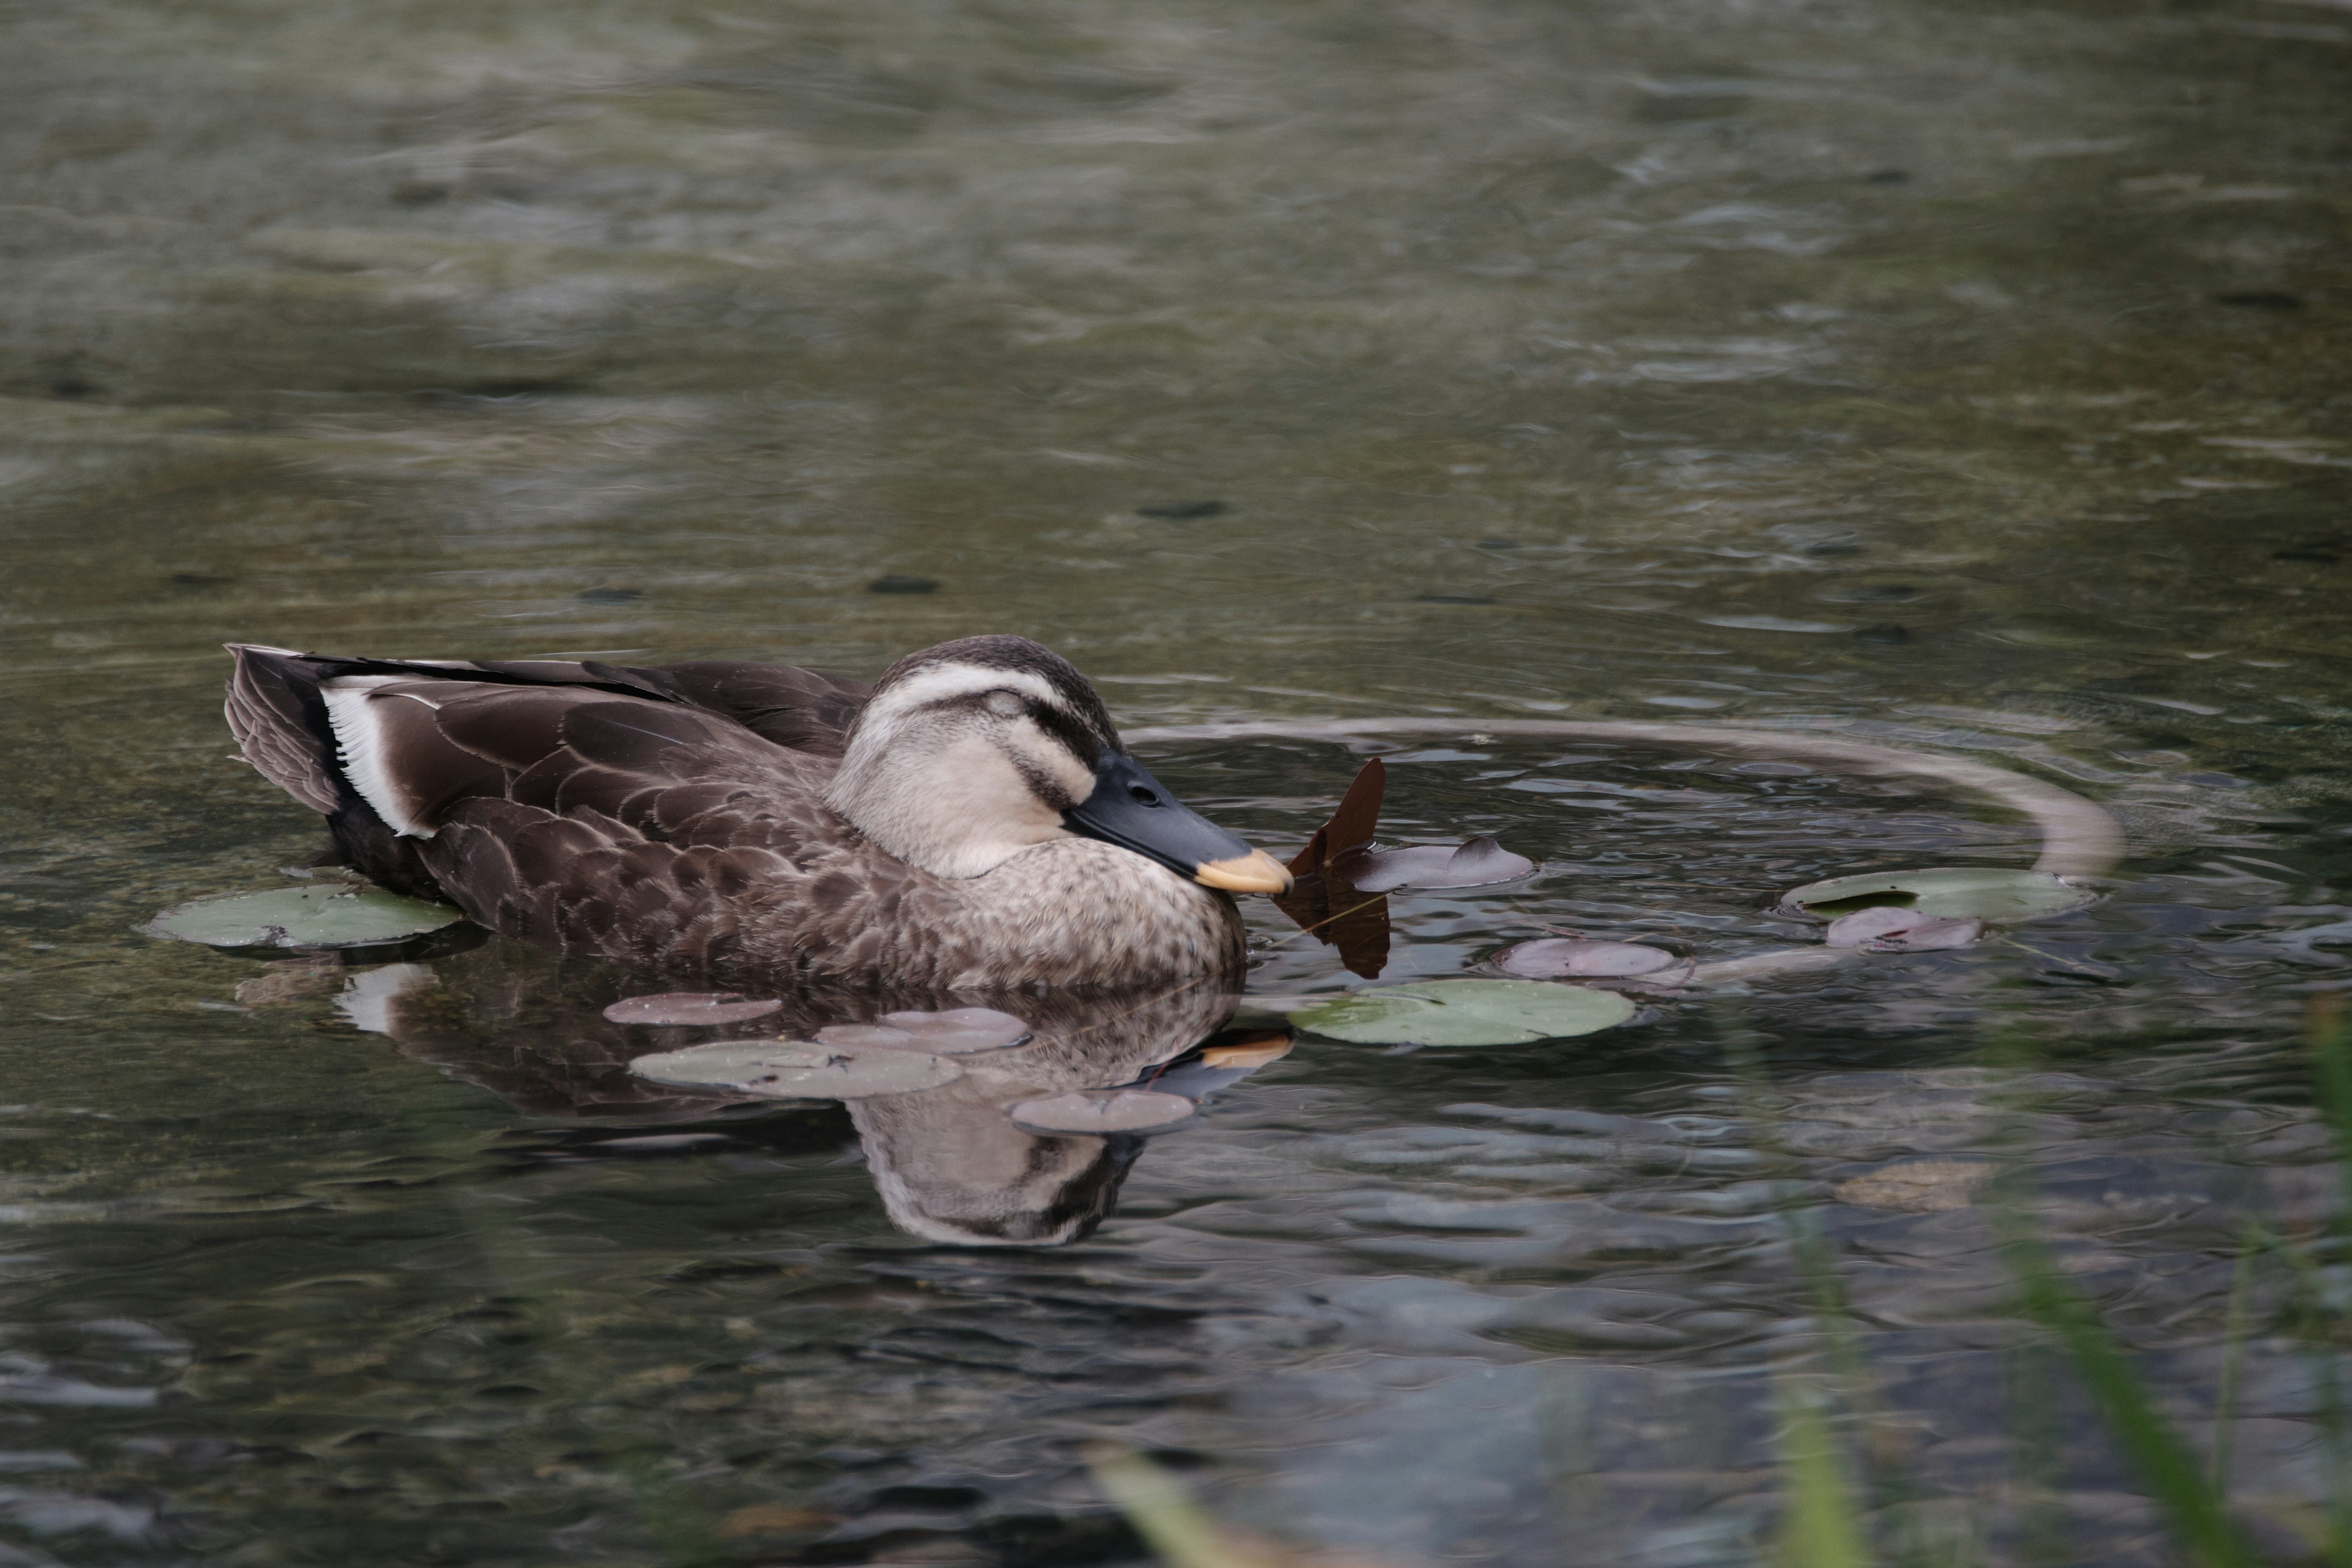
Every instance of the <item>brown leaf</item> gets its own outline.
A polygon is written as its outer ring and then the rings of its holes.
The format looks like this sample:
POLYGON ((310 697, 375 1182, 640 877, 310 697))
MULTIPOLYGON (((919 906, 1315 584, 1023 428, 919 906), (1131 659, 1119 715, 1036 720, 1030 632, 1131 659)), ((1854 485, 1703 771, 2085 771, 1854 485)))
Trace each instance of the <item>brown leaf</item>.
POLYGON ((1841 1203, 1914 1213, 1929 1213, 1969 1207, 1996 1173, 1995 1167, 1987 1162, 1924 1159, 1898 1163, 1842 1182, 1832 1193, 1841 1203))
POLYGON ((1375 835, 1385 786, 1385 767, 1379 756, 1368 760, 1349 785, 1331 817, 1317 831, 1306 847, 1288 865, 1294 876, 1303 877, 1317 872, 1332 860, 1370 843, 1375 835))
POLYGON ((1360 893, 1337 879, 1317 872, 1299 877, 1291 893, 1272 900, 1284 913, 1326 945, 1335 947, 1344 966, 1359 976, 1376 979, 1385 968, 1391 946, 1391 925, 1385 896, 1360 893))
POLYGON ((825 1530, 839 1522, 839 1516, 823 1511, 769 1504, 757 1504, 733 1510, 719 1522, 716 1533, 722 1539, 738 1539, 748 1536, 775 1533, 804 1533, 825 1530))
POLYGON ((1335 947, 1345 967, 1360 977, 1376 978, 1384 969, 1390 950, 1391 930, 1385 900, 1359 894, 1337 877, 1322 874, 1332 861, 1361 850, 1373 839, 1385 788, 1385 764, 1376 756, 1363 764, 1332 815, 1288 866, 1297 880, 1292 892, 1273 900, 1284 913, 1327 945, 1335 947))
POLYGON ((1253 1031, 1203 1048, 1200 1060, 1208 1067, 1225 1069, 1256 1069, 1284 1057, 1293 1048, 1296 1035, 1286 1027, 1253 1031))

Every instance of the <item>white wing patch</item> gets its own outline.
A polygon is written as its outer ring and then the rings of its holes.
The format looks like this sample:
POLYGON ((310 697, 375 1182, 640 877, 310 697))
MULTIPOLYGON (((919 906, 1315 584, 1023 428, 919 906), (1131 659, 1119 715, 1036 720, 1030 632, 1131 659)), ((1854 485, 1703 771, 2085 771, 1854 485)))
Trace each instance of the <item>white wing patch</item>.
POLYGON ((430 839, 437 830, 420 825, 384 766, 382 722, 371 706, 376 688, 404 679, 397 676, 344 676, 323 682, 320 690, 338 744, 342 771, 363 799, 397 835, 430 839))

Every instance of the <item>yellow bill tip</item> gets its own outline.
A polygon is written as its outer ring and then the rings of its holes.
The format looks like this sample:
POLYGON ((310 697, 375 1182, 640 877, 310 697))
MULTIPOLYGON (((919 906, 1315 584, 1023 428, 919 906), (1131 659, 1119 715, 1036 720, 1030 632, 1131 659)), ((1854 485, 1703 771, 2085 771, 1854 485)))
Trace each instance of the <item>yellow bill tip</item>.
POLYGON ((1244 855, 1200 864, 1194 873, 1194 880, 1211 888, 1237 892, 1288 893, 1294 881, 1288 870, 1261 849, 1244 855))

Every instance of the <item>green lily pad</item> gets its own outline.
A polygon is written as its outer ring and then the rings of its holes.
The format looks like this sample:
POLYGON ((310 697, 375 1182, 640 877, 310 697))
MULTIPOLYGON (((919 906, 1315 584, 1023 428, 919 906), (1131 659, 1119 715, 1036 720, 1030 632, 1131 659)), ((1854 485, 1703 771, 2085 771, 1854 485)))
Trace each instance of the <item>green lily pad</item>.
POLYGON ((856 1050, 818 1044, 772 1039, 722 1042, 636 1058, 629 1064, 633 1074, 671 1086, 723 1089, 765 1098, 846 1100, 918 1092, 953 1081, 963 1074, 961 1065, 948 1058, 904 1049, 856 1050))
POLYGON ((144 934, 224 948, 270 946, 306 950, 353 948, 397 942, 457 923, 466 917, 453 907, 411 899, 373 888, 334 883, 199 899, 167 910, 142 928, 144 934))
POLYGON ((1467 1047, 1511 1045, 1585 1035, 1625 1022, 1637 1011, 1633 1003, 1620 993, 1528 981, 1462 979, 1436 981, 1363 992, 1293 1016, 1298 1027, 1329 1037, 1366 1044, 1467 1047))
POLYGON ((1973 919, 2003 923, 2043 918, 2079 909, 2098 900, 2098 892, 2044 872, 1986 868, 1935 868, 1877 873, 1830 879, 1801 887, 1783 896, 1781 908, 1787 912, 1830 920, 1872 907, 1903 908, 1934 919, 1973 919))

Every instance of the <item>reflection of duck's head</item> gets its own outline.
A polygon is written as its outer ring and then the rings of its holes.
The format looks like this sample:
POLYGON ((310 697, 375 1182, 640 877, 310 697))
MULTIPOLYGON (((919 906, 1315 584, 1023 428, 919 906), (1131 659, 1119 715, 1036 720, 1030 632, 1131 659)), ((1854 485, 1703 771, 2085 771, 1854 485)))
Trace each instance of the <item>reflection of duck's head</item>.
POLYGON ((1183 806, 1125 751, 1096 689, 1067 660, 1027 638, 1002 635, 961 638, 904 658, 882 677, 846 736, 845 752, 826 791, 827 803, 891 856, 942 878, 982 877, 1025 848, 1079 836, 1115 844, 1205 885, 1232 890, 1286 891, 1291 879, 1274 859, 1183 806))
POLYGON ((962 1246, 1058 1246, 1084 1238, 1112 1211, 1119 1187, 1144 1142, 1142 1138, 1042 1135, 1024 1131, 1008 1118, 1013 1105, 1074 1089, 1104 1088, 1127 1082, 1212 1035, 1231 1016, 1235 999, 1212 987, 1196 986, 1147 1001, 1062 995, 1006 1005, 1026 1016, 1036 1036, 1018 1049, 966 1059, 963 1077, 920 1093, 861 1100, 848 1104, 878 1191, 894 1225, 925 1239, 962 1246))
POLYGON ((888 1215, 897 1227, 927 1240, 958 1246, 1058 1246, 1082 1239, 1109 1215, 1125 1175, 1145 1142, 1140 1137, 1041 1136, 1023 1131, 1006 1118, 1008 1104, 1034 1096, 1035 1089, 1019 1085, 1009 1100, 970 1074, 957 1083, 919 1094, 849 1102, 873 1177, 888 1215))

